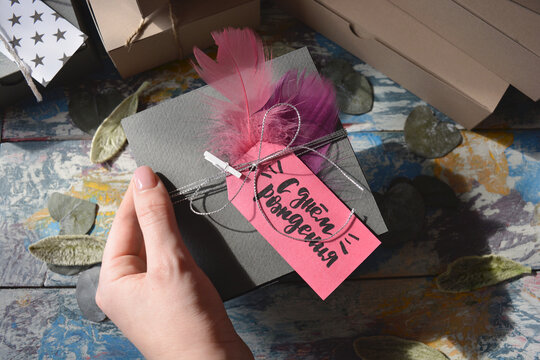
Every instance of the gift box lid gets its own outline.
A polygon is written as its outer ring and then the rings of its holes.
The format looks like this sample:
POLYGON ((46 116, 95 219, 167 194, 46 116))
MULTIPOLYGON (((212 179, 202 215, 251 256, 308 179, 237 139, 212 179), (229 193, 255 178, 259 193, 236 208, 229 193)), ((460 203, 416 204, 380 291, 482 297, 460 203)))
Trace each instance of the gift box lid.
POLYGON ((540 16, 524 9, 506 0, 493 0, 488 3, 484 1, 466 0, 441 0, 434 2, 427 0, 389 0, 394 4, 427 26, 432 30, 469 55, 535 101, 540 99, 540 57, 533 52, 534 47, 540 54, 540 16), (524 44, 529 44, 529 49, 514 40, 502 31, 501 26, 515 32, 514 37, 524 44), (478 17, 467 9, 471 8, 482 17, 478 17), (511 10, 522 10, 519 14, 511 10), (513 18, 508 16, 513 14, 513 18))
POLYGON ((278 0, 281 6, 292 13, 306 23, 397 82, 467 128, 472 128, 492 113, 508 87, 508 83, 424 25, 386 0, 278 0))
POLYGON ((137 0, 137 5, 140 13, 142 17, 146 17, 150 15, 152 13, 160 8, 169 4, 171 0, 137 0))
MULTIPOLYGON (((199 216, 191 212, 186 200, 175 205, 179 226, 185 242, 201 268, 205 271, 225 300, 273 280, 292 271, 290 267, 240 213, 233 205, 220 212, 209 216, 199 216)), ((204 98, 208 95, 215 97, 220 96, 212 88, 205 86, 136 114, 123 120, 130 147, 138 164, 151 166, 165 181, 171 190, 217 174, 216 168, 204 160, 205 136, 209 120, 204 98)), ((344 137, 331 145, 329 155, 346 171, 363 185, 367 190, 361 191, 344 180, 337 169, 329 169, 323 180, 348 207, 357 209, 357 214, 376 235, 387 231, 386 227, 348 139, 344 137)), ((280 77, 289 70, 296 69, 317 72, 306 48, 289 53, 272 61, 275 77, 280 77)), ((199 211, 208 211, 219 208, 228 201, 227 190, 223 188, 204 197, 194 204, 199 211)))
POLYGON ((196 0, 180 1, 173 1, 174 5, 172 9, 168 6, 161 6, 144 19, 141 14, 136 0, 87 0, 93 19, 105 48, 120 74, 124 78, 165 63, 191 54, 194 45, 203 48, 212 45, 210 32, 227 26, 257 26, 259 22, 259 0, 216 0, 200 1, 196 0), (127 47, 127 41, 136 31, 140 27, 141 31, 133 40, 132 44, 127 47), (173 11, 176 32, 172 32, 172 24, 171 11, 173 11))
POLYGON ((489 1, 475 0, 453 0, 487 23, 493 26, 506 35, 531 51, 538 56, 540 56, 540 1, 530 1, 536 4, 536 12, 512 1, 504 0, 493 0, 489 1))

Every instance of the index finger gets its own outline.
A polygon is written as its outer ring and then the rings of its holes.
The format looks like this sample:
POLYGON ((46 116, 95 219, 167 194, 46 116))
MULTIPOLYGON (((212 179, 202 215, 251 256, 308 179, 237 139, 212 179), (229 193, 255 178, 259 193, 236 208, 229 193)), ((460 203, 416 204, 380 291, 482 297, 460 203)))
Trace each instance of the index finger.
POLYGON ((103 256, 103 265, 107 265, 107 263, 116 258, 124 256, 131 256, 144 257, 144 243, 142 233, 136 216, 133 194, 133 181, 131 181, 120 206, 116 213, 106 244, 103 256))

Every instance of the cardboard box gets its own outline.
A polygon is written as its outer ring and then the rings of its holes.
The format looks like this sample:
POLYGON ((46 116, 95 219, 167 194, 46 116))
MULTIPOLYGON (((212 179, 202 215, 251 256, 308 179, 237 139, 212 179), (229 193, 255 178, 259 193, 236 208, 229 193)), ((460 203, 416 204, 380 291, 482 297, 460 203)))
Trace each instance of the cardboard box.
POLYGON ((536 0, 513 0, 511 1, 522 6, 538 14, 540 14, 540 1, 536 0))
POLYGON ((179 0, 137 0, 137 5, 139 9, 139 11, 142 17, 146 17, 150 15, 150 14, 164 6, 168 6, 168 4, 172 1, 177 1, 179 0))
POLYGON ((506 90, 508 83, 422 24, 386 0, 278 0, 281 5, 310 26, 382 72, 467 128, 473 128, 493 111, 506 90))
MULTIPOLYGON (((490 24, 512 39, 528 49, 536 55, 540 57, 540 14, 539 14, 511 1, 505 0, 491 0, 487 2, 482 0, 453 0, 457 3, 473 13, 487 23, 490 24)), ((540 8, 540 0, 536 2, 540 8)))
POLYGON ((121 76, 125 78, 173 60, 190 55, 194 46, 204 48, 213 44, 210 32, 227 26, 240 27, 244 26, 251 27, 258 26, 260 18, 259 0, 186 0, 178 3, 177 25, 176 29, 177 39, 174 35, 168 6, 161 7, 147 18, 149 22, 137 39, 130 47, 125 46, 127 40, 140 25, 142 18, 137 5, 137 0, 87 0, 105 48, 121 76))
MULTIPOLYGON (((32 92, 16 64, 5 56, 0 53, 0 109, 24 97, 33 97, 32 92)), ((48 86, 54 86, 54 84, 70 82, 82 76, 100 65, 100 60, 95 47, 90 38, 85 41, 85 42, 70 59, 54 78, 48 86)), ((64 18, 83 32, 89 34, 83 23, 84 16, 80 13, 86 9, 74 8, 70 0, 44 0, 44 2, 64 18)), ((43 88, 39 83, 35 82, 41 92, 43 88)))
MULTIPOLYGON (((216 287, 224 300, 229 299, 273 280, 293 270, 274 249, 253 227, 232 204, 222 211, 209 216, 199 216, 190 211, 188 201, 175 205, 179 227, 185 243, 199 265, 205 272, 216 287)), ((216 175, 217 169, 204 159, 203 153, 206 149, 207 131, 210 122, 206 101, 208 96, 220 96, 208 85, 123 119, 122 124, 126 132, 130 148, 139 166, 148 164, 164 179, 170 190, 216 175)), ((338 169, 331 168, 324 176, 325 183, 348 207, 356 209, 356 213, 375 235, 385 233, 387 229, 349 141, 346 136, 331 144, 327 155, 351 176, 364 186, 367 191, 361 191, 344 179, 338 169)), ((309 73, 317 72, 306 47, 272 60, 275 81, 292 69, 305 70, 309 73)), ((219 208, 228 202, 227 187, 219 186, 200 198, 193 205, 200 211, 211 211, 219 208)))
MULTIPOLYGON (((394 4, 421 22, 472 57, 535 101, 540 99, 540 57, 504 34, 498 29, 476 16, 458 3, 469 4, 486 10, 486 14, 495 14, 494 18, 506 18, 511 11, 504 11, 508 3, 512 9, 521 7, 506 0, 494 0, 489 2, 472 0, 389 0, 394 4)), ((540 49, 540 16, 536 16, 538 23, 536 37, 529 39, 523 35, 522 40, 532 40, 531 45, 537 44, 540 49)), ((516 25, 512 28, 518 30, 520 25, 516 25)), ((526 13, 534 14, 521 8, 526 13)))

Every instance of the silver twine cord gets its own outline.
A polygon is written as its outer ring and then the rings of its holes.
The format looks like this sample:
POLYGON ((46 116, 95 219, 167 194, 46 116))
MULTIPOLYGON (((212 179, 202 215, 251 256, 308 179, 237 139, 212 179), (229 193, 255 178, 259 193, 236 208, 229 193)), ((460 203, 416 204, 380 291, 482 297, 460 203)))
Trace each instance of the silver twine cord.
POLYGON ((26 63, 24 63, 15 50, 11 45, 6 39, 0 30, 0 39, 8 51, 14 59, 19 69, 23 75, 28 85, 32 91, 37 101, 40 102, 42 101, 42 97, 33 81, 31 77, 31 73, 26 63))
MULTIPOLYGON (((323 154, 311 147, 306 145, 300 145, 295 147, 291 147, 300 132, 301 124, 301 115, 296 107, 287 103, 278 103, 269 108, 265 113, 262 121, 261 130, 257 160, 253 162, 242 164, 236 169, 240 171, 249 170, 238 190, 230 200, 221 207, 215 210, 208 212, 199 212, 193 207, 193 203, 201 188, 214 179, 225 179, 227 174, 223 169, 219 176, 205 179, 195 187, 195 192, 186 199, 189 201, 191 211, 198 215, 211 215, 219 212, 225 209, 237 196, 243 188, 252 172, 254 172, 253 181, 254 197, 259 211, 265 220, 272 229, 281 235, 294 240, 306 242, 315 241, 313 239, 298 238, 279 231, 270 221, 261 206, 257 188, 257 178, 261 164, 271 161, 291 153, 296 150, 305 150, 305 152, 313 152, 327 161, 341 172, 343 176, 359 189, 364 192, 364 188, 354 179, 345 172, 340 166, 323 154), (261 159, 262 153, 263 139, 267 115, 278 106, 287 106, 291 108, 296 112, 298 120, 298 126, 295 134, 289 143, 281 150, 265 157, 261 159)), ((340 233, 349 223, 354 214, 355 210, 353 207, 346 221, 337 231, 326 238, 322 239, 315 239, 319 242, 326 242, 330 241, 340 233)), ((175 190, 169 193, 173 197, 178 196, 184 192, 187 192, 191 185, 186 186, 175 190)), ((173 202, 176 204, 182 200, 173 202)))
MULTIPOLYGON (((170 191, 169 194, 173 200, 173 204, 177 204, 181 202, 186 201, 191 197, 195 200, 198 198, 194 194, 190 195, 190 193, 197 191, 200 195, 200 190, 208 184, 214 184, 223 182, 230 174, 224 171, 223 171, 214 176, 198 180, 170 191)), ((307 147, 316 148, 321 147, 334 142, 335 141, 346 137, 348 133, 343 129, 340 130, 313 140, 305 144, 288 148, 289 149, 283 149, 282 157, 294 152, 298 157, 311 151, 305 148, 307 147)), ((233 168, 240 172, 248 171, 256 162, 246 162, 234 166, 233 168)), ((219 186, 215 185, 211 190, 205 190, 202 194, 206 195, 221 191, 227 186, 223 185, 219 186)), ((263 164, 269 162, 273 158, 274 154, 270 154, 261 159, 259 164, 263 164)))

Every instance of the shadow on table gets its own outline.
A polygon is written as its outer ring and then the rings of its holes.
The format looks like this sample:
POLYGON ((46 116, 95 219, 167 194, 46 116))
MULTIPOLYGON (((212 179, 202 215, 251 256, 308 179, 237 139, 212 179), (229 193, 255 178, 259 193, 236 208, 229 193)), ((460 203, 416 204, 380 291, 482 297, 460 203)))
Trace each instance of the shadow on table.
MULTIPOLYGON (((513 325, 506 313, 512 311, 512 302, 509 294, 503 285, 461 294, 446 294, 436 288, 433 276, 443 272, 449 262, 466 255, 480 255, 490 253, 489 240, 504 224, 487 219, 474 206, 474 199, 466 203, 461 202, 454 209, 440 208, 428 210, 428 220, 420 234, 406 243, 397 241, 386 242, 383 235, 381 246, 355 272, 372 279, 350 279, 343 284, 324 302, 296 275, 287 276, 277 284, 266 287, 227 302, 227 307, 235 322, 237 329, 249 345, 280 358, 347 359, 356 357, 352 345, 356 336, 391 335, 433 344, 440 348, 459 351, 467 358, 474 358, 502 346, 513 325), (249 331, 253 331, 253 320, 258 326, 251 345, 249 331), (261 349, 260 340, 269 335, 266 342, 271 349, 261 349), (391 262, 393 267, 388 269, 386 264, 391 262)), ((394 142, 391 146, 379 145, 356 154, 372 188, 383 189, 392 181, 388 175, 414 177, 420 174, 426 167, 425 160, 410 154, 404 145, 394 142), (369 167, 382 165, 386 169, 378 170, 369 167), (373 183, 382 180, 386 183, 373 183)), ((459 179, 459 175, 454 173, 454 178, 459 179)))
MULTIPOLYGON (((490 252, 489 239, 500 230, 504 228, 504 224, 485 217, 475 205, 481 193, 466 202, 458 201, 457 206, 431 205, 426 201, 424 222, 419 233, 409 233, 402 231, 391 231, 379 237, 383 244, 355 271, 354 276, 403 276, 436 275, 444 271, 448 263, 460 257, 468 255, 484 255, 490 252), (395 261, 398 255, 404 261, 395 261), (436 253, 437 259, 432 258, 436 253)), ((370 186, 376 195, 375 189, 381 194, 388 190, 392 182, 398 177, 411 180, 430 169, 432 160, 427 160, 411 153, 404 144, 397 141, 390 141, 356 153, 370 186)), ((446 176, 452 178, 454 187, 465 188, 468 180, 458 174, 445 169, 446 176)), ((381 201, 381 196, 376 196, 377 201, 381 201)))

